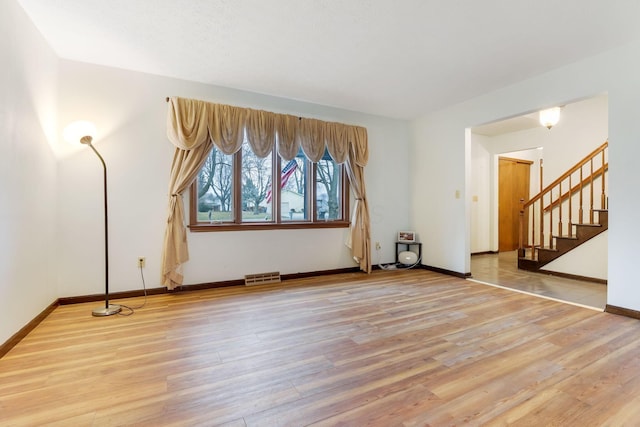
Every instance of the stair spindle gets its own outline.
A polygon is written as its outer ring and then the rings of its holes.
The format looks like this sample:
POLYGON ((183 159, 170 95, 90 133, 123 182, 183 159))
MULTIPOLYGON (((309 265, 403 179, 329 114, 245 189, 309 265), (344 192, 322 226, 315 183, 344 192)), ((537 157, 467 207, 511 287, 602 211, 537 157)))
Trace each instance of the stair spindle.
POLYGON ((572 237, 573 234, 572 229, 572 201, 573 197, 572 192, 572 175, 569 175, 569 188, 568 209, 569 213, 568 224, 568 237, 572 237))
POLYGON ((583 207, 583 184, 584 180, 583 179, 583 169, 581 166, 580 170, 580 174, 579 195, 579 224, 583 224, 583 214, 584 216, 583 207))
POLYGON ((563 216, 562 205, 563 196, 562 189, 562 181, 560 181, 559 186, 559 209, 558 234, 560 236, 562 236, 562 223, 563 216))

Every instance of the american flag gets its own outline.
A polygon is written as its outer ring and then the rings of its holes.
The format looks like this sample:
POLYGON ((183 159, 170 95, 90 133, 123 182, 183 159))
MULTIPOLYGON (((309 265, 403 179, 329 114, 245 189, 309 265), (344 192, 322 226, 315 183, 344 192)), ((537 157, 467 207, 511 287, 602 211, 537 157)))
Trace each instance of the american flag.
MULTIPOLYGON (((288 181, 290 177, 295 171, 298 165, 295 159, 291 159, 284 167, 281 172, 281 188, 284 188, 288 181)), ((266 198, 266 202, 270 204, 272 197, 272 193, 270 188, 267 194, 266 198)))

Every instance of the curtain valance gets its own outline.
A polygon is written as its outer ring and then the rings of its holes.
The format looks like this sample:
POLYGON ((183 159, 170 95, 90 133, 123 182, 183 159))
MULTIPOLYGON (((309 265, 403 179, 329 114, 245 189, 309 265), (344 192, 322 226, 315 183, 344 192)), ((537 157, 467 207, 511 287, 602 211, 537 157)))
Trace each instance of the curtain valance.
MULTIPOLYGON (((366 128, 334 122, 328 122, 310 118, 302 118, 291 115, 213 103, 197 100, 176 97, 168 98, 169 105, 167 123, 167 134, 170 141, 180 149, 194 149, 208 139, 225 154, 233 154, 240 149, 245 136, 257 157, 266 157, 277 143, 278 155, 287 161, 293 159, 301 148, 307 158, 313 162, 321 160, 326 148, 333 160, 340 164, 345 163, 349 150, 349 144, 355 140, 355 135, 364 132, 365 138, 364 148, 366 153, 366 128)), ((366 166, 366 156, 362 166, 366 166)))
POLYGON ((170 175, 168 218, 164 241, 162 264, 162 281, 167 288, 174 289, 183 283, 182 266, 189 259, 182 194, 194 180, 214 145, 227 155, 233 154, 241 149, 245 136, 257 156, 266 157, 277 143, 278 154, 286 161, 293 160, 301 148, 307 158, 316 163, 323 157, 325 149, 337 163, 344 164, 355 198, 348 242, 353 257, 363 271, 371 273, 370 231, 368 205, 364 179, 364 169, 368 160, 367 130, 363 127, 354 126, 295 116, 176 97, 168 98, 167 137, 176 147, 170 175))

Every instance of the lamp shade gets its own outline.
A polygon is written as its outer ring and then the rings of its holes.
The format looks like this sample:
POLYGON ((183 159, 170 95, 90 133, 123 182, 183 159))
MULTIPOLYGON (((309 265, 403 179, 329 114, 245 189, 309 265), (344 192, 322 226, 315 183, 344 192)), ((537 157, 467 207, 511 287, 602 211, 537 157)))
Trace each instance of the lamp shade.
POLYGON ((76 144, 81 143, 81 138, 88 136, 92 139, 96 136, 96 129, 95 125, 91 122, 87 121, 76 121, 66 126, 63 132, 63 137, 65 141, 72 144, 76 144))
POLYGON ((540 111, 539 115, 539 119, 541 124, 549 129, 557 124, 559 120, 560 114, 560 106, 540 111))

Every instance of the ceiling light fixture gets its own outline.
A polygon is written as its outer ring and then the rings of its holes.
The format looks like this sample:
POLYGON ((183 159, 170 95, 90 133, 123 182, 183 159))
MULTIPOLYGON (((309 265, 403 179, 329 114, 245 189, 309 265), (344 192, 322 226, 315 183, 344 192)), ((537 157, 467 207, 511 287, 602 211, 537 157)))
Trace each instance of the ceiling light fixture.
POLYGON ((539 119, 541 124, 549 129, 557 124, 559 120, 560 114, 560 107, 554 107, 549 109, 543 110, 539 112, 539 119))

